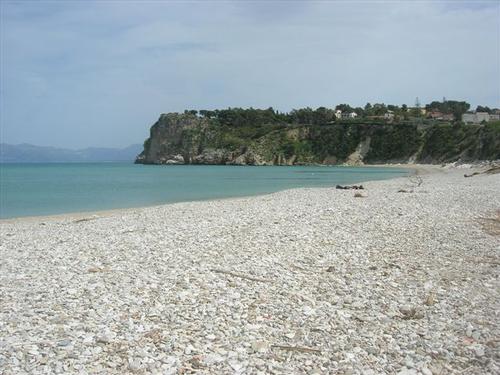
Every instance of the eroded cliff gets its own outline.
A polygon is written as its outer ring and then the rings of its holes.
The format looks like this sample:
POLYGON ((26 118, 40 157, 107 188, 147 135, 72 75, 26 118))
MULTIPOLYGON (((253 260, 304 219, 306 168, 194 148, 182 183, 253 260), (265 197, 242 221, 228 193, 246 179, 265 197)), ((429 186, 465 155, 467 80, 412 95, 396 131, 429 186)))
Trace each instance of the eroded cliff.
POLYGON ((317 125, 289 124, 285 123, 232 125, 190 113, 170 113, 161 115, 158 121, 151 127, 150 136, 144 143, 144 150, 137 158, 136 163, 151 164, 208 164, 231 165, 284 165, 307 164, 353 164, 406 163, 410 162, 433 163, 500 159, 500 127, 497 123, 476 126, 440 124, 427 126, 406 124, 354 123, 345 122, 317 125))

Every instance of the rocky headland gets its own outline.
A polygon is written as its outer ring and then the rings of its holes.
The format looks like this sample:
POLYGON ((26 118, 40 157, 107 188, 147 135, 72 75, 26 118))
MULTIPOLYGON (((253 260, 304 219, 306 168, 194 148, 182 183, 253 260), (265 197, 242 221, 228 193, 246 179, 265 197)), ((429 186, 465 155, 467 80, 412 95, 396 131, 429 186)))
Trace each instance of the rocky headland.
POLYGON ((350 165, 400 163, 412 163, 435 164, 500 159, 500 124, 466 125, 462 124, 390 123, 371 121, 337 121, 311 124, 287 123, 276 114, 260 110, 242 110, 238 112, 227 110, 228 114, 241 114, 243 120, 233 116, 219 117, 200 116, 191 112, 162 114, 157 122, 151 127, 150 136, 144 143, 144 151, 136 158, 136 163, 149 164, 207 164, 230 165, 292 165, 323 164, 330 165, 343 164, 350 165), (258 115, 266 112, 268 117, 258 115))

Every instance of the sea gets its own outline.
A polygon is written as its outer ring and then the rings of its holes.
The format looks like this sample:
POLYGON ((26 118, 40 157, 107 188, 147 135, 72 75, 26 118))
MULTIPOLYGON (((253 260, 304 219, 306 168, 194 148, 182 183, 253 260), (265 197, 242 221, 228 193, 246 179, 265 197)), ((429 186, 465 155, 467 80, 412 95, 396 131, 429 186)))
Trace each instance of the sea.
POLYGON ((0 219, 34 216, 149 206, 178 202, 258 195, 292 188, 311 187, 331 187, 337 185, 355 184, 363 181, 388 179, 408 175, 409 171, 405 169, 377 167, 307 166, 220 166, 198 165, 138 165, 130 163, 35 163, 26 164, 8 163, 0 164, 0 219))

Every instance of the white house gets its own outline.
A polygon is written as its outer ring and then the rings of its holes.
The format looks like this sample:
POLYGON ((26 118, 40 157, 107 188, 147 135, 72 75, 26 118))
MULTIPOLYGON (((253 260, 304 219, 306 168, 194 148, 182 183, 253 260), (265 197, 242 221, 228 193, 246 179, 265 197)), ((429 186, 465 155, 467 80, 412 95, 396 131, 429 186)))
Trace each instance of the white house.
POLYGON ((386 120, 390 120, 394 119, 394 112, 390 110, 388 110, 384 115, 384 119, 386 120))
POLYGON ((489 113, 485 112, 477 112, 473 113, 464 113, 462 116, 462 121, 465 123, 481 124, 483 121, 488 122, 490 121, 490 117, 489 113))
POLYGON ((357 117, 357 113, 353 112, 342 112, 341 115, 342 118, 345 119, 355 119, 357 117))
POLYGON ((341 119, 342 118, 342 114, 341 110, 337 109, 335 112, 335 116, 337 119, 341 119))

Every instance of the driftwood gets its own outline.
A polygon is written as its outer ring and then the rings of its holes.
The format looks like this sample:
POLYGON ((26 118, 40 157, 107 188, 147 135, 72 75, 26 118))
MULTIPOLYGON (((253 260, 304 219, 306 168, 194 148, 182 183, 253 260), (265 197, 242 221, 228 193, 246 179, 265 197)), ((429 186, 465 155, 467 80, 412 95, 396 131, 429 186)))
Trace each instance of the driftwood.
POLYGON ((78 223, 90 221, 95 220, 100 218, 97 216, 90 216, 92 217, 87 217, 79 219, 73 221, 73 223, 78 223))
POLYGON ((336 185, 336 189, 349 190, 362 190, 365 188, 361 185, 357 185, 347 186, 349 185, 344 186, 340 185, 336 185))
POLYGON ((494 166, 493 166, 484 171, 478 172, 474 172, 471 174, 464 174, 464 177, 469 178, 467 177, 471 177, 482 174, 495 174, 500 173, 500 166, 496 165, 494 166))
POLYGON ((402 189, 398 190, 398 193, 414 193, 415 189, 423 184, 423 180, 421 176, 417 175, 412 175, 414 176, 410 176, 409 179, 411 186, 409 189, 402 189))
POLYGON ((321 350, 313 348, 303 347, 296 346, 278 345, 272 345, 272 348, 276 348, 278 349, 290 351, 294 351, 308 353, 316 353, 321 354, 321 350))
POLYGON ((271 280, 255 277, 246 275, 239 273, 217 269, 211 269, 212 272, 224 274, 239 278, 245 279, 258 282, 270 282, 271 280))
POLYGON ((482 217, 476 220, 482 225, 484 231, 485 231, 491 235, 500 235, 500 210, 497 210, 496 215, 492 217, 482 217))
POLYGON ((464 174, 464 176, 465 178, 472 177, 476 175, 478 175, 481 173, 479 172, 475 172, 471 174, 464 174))

